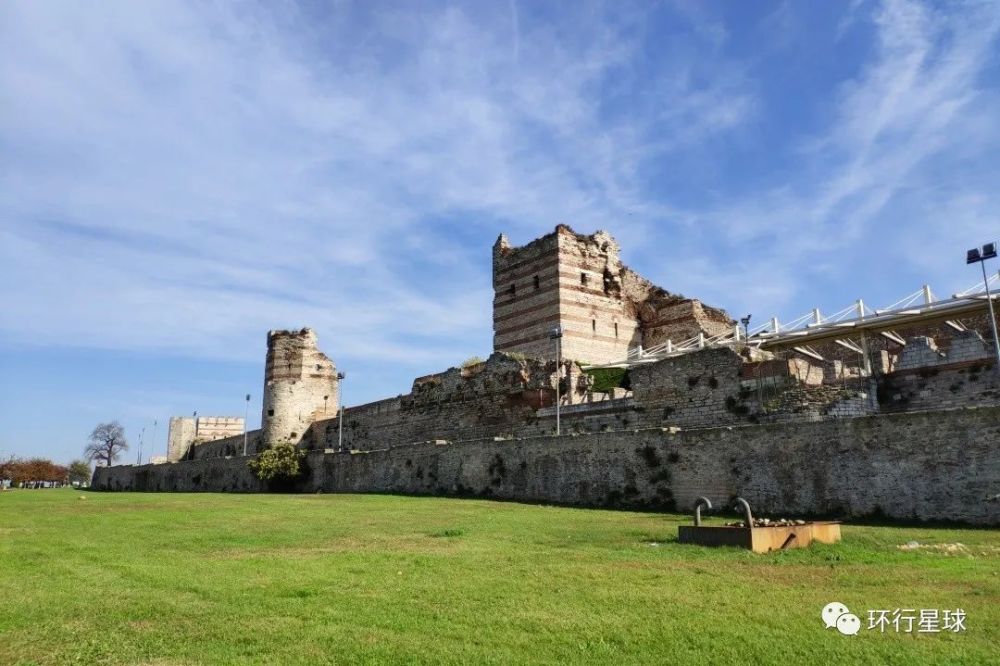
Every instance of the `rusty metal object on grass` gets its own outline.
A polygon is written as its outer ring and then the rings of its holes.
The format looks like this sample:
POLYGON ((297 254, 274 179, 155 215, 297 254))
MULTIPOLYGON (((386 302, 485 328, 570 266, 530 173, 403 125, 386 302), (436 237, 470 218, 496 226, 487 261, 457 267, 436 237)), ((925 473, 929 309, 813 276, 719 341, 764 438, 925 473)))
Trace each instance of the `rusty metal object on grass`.
POLYGON ((710 509, 712 505, 707 498, 699 497, 695 504, 695 526, 679 526, 678 542, 708 546, 735 546, 748 549, 758 553, 765 553, 776 550, 808 547, 813 541, 830 544, 839 542, 841 538, 840 523, 833 521, 782 521, 771 525, 769 520, 754 521, 749 504, 742 497, 736 500, 737 508, 743 511, 746 522, 733 525, 719 526, 705 526, 701 524, 700 510, 703 505, 710 509))
POLYGON ((703 506, 710 511, 713 507, 709 499, 705 497, 700 497, 695 501, 694 514, 694 522, 695 526, 701 526, 701 510, 703 506))

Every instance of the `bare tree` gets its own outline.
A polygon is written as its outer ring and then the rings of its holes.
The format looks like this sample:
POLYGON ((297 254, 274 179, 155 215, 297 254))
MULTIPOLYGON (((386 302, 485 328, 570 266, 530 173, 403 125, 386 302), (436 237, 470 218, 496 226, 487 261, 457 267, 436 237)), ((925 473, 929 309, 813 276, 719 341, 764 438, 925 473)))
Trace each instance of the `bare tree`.
POLYGON ((90 435, 89 441, 84 453, 85 457, 89 460, 103 461, 109 467, 119 456, 123 452, 129 449, 125 436, 124 428, 116 421, 99 424, 90 435))

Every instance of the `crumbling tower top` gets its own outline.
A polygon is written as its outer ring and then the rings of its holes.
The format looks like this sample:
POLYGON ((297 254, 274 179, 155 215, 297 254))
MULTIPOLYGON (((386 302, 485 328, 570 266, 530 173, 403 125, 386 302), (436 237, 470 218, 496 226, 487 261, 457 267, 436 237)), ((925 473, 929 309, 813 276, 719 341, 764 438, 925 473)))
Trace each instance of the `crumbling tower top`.
POLYGON ((334 416, 339 404, 339 386, 336 367, 332 360, 318 349, 316 335, 310 328, 298 330, 273 330, 268 332, 262 419, 263 438, 266 445, 281 442, 298 443, 312 423, 319 418, 334 416))
POLYGON ((565 357, 588 363, 610 362, 625 357, 630 348, 655 345, 669 338, 679 341, 703 333, 710 337, 731 330, 733 322, 724 311, 702 305, 699 301, 668 292, 635 273, 620 261, 620 245, 607 231, 599 231, 590 235, 578 234, 565 224, 559 224, 553 232, 520 247, 512 247, 506 235, 501 234, 493 247, 494 323, 494 347, 496 351, 519 352, 548 359, 555 353, 548 334, 555 325, 563 327, 562 348, 565 357))

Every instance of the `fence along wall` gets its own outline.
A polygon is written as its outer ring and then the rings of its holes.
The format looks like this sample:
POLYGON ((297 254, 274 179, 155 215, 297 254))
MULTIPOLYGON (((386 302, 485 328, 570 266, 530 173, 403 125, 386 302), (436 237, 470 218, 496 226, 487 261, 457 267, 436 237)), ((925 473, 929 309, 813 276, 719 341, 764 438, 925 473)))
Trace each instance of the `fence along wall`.
MULTIPOLYGON (((309 453, 305 459, 306 475, 296 489, 305 492, 381 492, 441 495, 464 495, 576 505, 687 510, 700 494, 723 506, 737 495, 747 498, 760 514, 789 517, 811 515, 862 516, 875 514, 898 519, 951 520, 983 525, 1000 525, 1000 502, 986 500, 1000 491, 1000 407, 984 407, 830 420, 820 422, 729 427, 670 433, 659 429, 439 445, 422 444, 348 454, 309 453)), ((247 469, 247 458, 215 458, 169 464, 97 468, 93 487, 104 490, 221 491, 259 492, 267 489, 247 469)))

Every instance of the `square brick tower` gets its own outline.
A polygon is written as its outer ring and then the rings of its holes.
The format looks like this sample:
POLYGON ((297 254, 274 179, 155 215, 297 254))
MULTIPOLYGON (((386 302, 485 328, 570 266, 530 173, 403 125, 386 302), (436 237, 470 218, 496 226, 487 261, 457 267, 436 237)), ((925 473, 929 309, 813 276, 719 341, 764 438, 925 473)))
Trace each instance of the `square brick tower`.
POLYGON ((588 236, 576 233, 567 225, 558 225, 554 231, 521 247, 512 247, 504 234, 493 245, 494 327, 494 347, 496 351, 519 352, 538 358, 553 358, 556 350, 548 332, 556 325, 562 325, 562 357, 588 363, 604 363, 624 359, 630 348, 658 344, 668 339, 678 342, 701 333, 710 336, 733 330, 734 323, 724 311, 702 305, 699 301, 670 293, 658 287, 621 263, 618 242, 604 230, 588 236))

